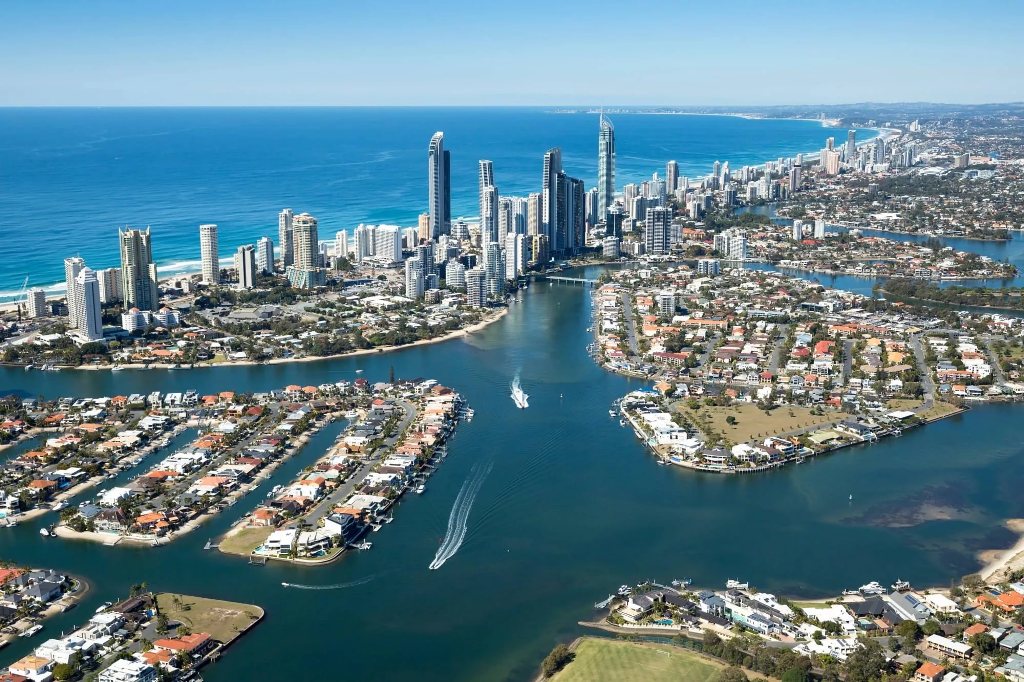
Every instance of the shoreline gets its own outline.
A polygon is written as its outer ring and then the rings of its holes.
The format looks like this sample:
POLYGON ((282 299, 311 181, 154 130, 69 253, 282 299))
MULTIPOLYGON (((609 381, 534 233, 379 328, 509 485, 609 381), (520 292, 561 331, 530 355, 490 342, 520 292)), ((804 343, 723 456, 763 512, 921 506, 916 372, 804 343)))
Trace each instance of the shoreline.
MULTIPOLYGON (((412 343, 394 346, 381 346, 365 349, 358 349, 344 353, 321 356, 306 356, 298 358, 274 358, 265 361, 245 360, 227 360, 222 362, 197 364, 182 366, 178 363, 144 363, 62 366, 61 369, 88 371, 111 371, 116 367, 135 370, 161 369, 166 370, 185 370, 245 366, 272 365, 334 360, 359 356, 393 352, 447 341, 468 336, 481 330, 503 318, 510 310, 506 306, 492 317, 487 317, 479 322, 464 328, 454 330, 437 337, 419 340, 412 343)), ((24 365, 0 363, 12 367, 19 367, 24 365)))
POLYGON ((982 567, 977 573, 986 582, 991 582, 997 577, 1003 581, 1008 573, 1018 569, 1024 569, 1024 519, 1018 518, 1012 518, 1002 522, 1004 527, 1018 535, 1017 541, 1008 548, 984 550, 977 553, 977 558, 982 563, 982 567))

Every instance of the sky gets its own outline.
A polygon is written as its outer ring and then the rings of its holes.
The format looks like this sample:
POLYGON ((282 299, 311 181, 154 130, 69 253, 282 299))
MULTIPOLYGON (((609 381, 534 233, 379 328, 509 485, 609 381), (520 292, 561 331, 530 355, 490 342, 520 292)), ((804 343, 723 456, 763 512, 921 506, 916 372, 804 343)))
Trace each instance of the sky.
POLYGON ((0 0, 0 106, 377 105, 751 105, 918 101, 968 103, 1024 101, 1024 39, 1024 3, 1013 0, 847 2, 689 1, 518 0, 506 3, 454 0, 249 0, 243 2, 180 0, 0 0))

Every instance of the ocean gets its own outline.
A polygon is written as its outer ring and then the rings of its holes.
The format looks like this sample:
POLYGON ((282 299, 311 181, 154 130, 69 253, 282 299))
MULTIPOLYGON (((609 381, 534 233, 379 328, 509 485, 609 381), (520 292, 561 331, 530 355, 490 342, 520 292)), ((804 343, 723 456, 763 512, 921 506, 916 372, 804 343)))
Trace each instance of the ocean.
MULTIPOLYGON (((426 208, 426 151, 431 134, 442 129, 452 157, 452 215, 477 215, 477 160, 492 159, 499 191, 508 196, 540 190, 542 155, 550 147, 561 146, 565 171, 594 186, 597 172, 598 115, 533 108, 0 108, 0 233, 17 248, 0 262, 0 300, 9 300, 29 277, 28 286, 63 290, 63 258, 79 254, 93 269, 119 265, 117 228, 152 226, 154 250, 161 276, 199 269, 198 224, 218 223, 221 257, 230 257, 236 247, 268 234, 276 241, 277 212, 286 206, 318 217, 321 241, 361 223, 392 223, 410 227, 426 208)), ((845 130, 825 129, 818 121, 756 120, 730 116, 636 114, 616 114, 617 188, 664 173, 666 160, 676 159, 684 176, 708 175, 716 159, 733 168, 820 149, 829 135, 845 141, 845 130)), ((859 141, 876 134, 868 130, 858 132, 859 141)))

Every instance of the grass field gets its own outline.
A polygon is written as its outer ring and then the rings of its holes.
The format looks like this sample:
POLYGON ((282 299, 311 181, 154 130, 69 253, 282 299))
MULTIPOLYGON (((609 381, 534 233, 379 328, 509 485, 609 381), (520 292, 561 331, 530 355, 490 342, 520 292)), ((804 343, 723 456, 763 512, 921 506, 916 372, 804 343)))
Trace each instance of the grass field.
POLYGON ((666 644, 638 643, 601 638, 583 638, 575 650, 576 657, 569 665, 551 679, 560 682, 707 682, 724 666, 692 652, 666 644))
POLYGON ((263 610, 254 605, 245 604, 172 593, 162 593, 157 595, 158 609, 171 621, 178 621, 188 626, 192 631, 209 633, 214 639, 226 643, 232 640, 255 620, 262 616, 263 610))
POLYGON ((262 527, 258 528, 243 528, 227 537, 222 538, 219 544, 219 548, 222 552, 247 556, 257 547, 261 545, 266 539, 273 532, 274 528, 268 527, 262 527))
MULTIPOLYGON (((930 409, 923 412, 919 413, 920 418, 927 420, 938 418, 957 411, 961 408, 942 401, 935 401, 930 409)), ((914 410, 920 407, 924 401, 908 399, 894 399, 886 402, 886 406, 890 409, 895 410, 914 410)))
POLYGON ((812 415, 810 408, 799 406, 780 406, 766 413, 753 404, 743 404, 726 407, 714 407, 702 406, 696 411, 691 410, 684 402, 677 406, 688 419, 696 419, 709 424, 709 430, 713 432, 704 434, 708 436, 716 435, 735 444, 758 440, 762 440, 770 435, 783 434, 809 426, 830 424, 846 419, 849 415, 840 412, 830 411, 818 416, 812 415), (736 424, 730 425, 725 421, 730 415, 736 419, 736 424))

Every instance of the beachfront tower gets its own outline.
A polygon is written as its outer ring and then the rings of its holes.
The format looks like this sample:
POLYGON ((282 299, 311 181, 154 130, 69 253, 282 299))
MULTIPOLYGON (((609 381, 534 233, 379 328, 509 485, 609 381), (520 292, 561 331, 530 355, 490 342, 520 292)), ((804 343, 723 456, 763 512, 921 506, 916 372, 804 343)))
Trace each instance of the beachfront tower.
POLYGON ((201 254, 201 271, 202 281, 208 284, 218 284, 220 279, 218 233, 217 224, 204 224, 199 226, 201 254))
POLYGON ((444 149, 444 133, 439 131, 435 133, 431 139, 428 149, 428 210, 430 229, 430 238, 436 240, 440 235, 449 233, 451 220, 450 207, 450 153, 444 149))
POLYGON ((326 277, 324 269, 320 265, 320 260, 317 219, 308 213, 303 213, 294 217, 292 224, 293 242, 294 251, 293 264, 287 271, 288 279, 294 287, 307 289, 324 285, 326 277))
POLYGON ((77 328, 82 339, 89 341, 96 341, 103 338, 102 325, 102 317, 99 287, 99 281, 95 271, 87 267, 83 267, 76 277, 75 298, 75 306, 81 315, 77 328))
POLYGON ((293 236, 293 212, 291 208, 285 208, 279 214, 279 221, 278 230, 280 254, 282 263, 282 269, 287 269, 287 267, 293 264, 294 257, 293 236))
POLYGON ((673 195, 678 185, 679 169, 678 163, 674 160, 669 160, 666 165, 666 188, 668 194, 673 195))
POLYGON ((549 242, 553 239, 553 234, 557 230, 558 218, 557 185, 557 177, 562 170, 561 163, 561 151, 558 147, 547 150, 544 156, 542 179, 542 199, 543 207, 542 214, 543 226, 542 233, 548 236, 549 242))
POLYGON ((66 299, 69 318, 69 328, 79 328, 81 323, 82 315, 78 303, 79 299, 75 292, 78 285, 78 275, 85 267, 85 263, 83 259, 79 257, 71 257, 64 259, 66 291, 66 299))
POLYGON ((604 216, 607 210, 614 200, 615 190, 615 141, 614 128, 610 121, 601 113, 599 120, 598 171, 598 197, 597 216, 604 216))
POLYGON ((265 235, 258 240, 256 250, 256 262, 258 271, 262 274, 272 274, 274 267, 274 248, 272 240, 265 235))
POLYGON ((157 270, 152 258, 151 231, 148 226, 145 231, 134 229, 119 230, 122 286, 121 290, 126 310, 135 307, 142 311, 155 311, 158 306, 157 270))

